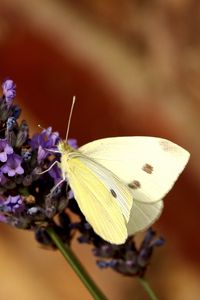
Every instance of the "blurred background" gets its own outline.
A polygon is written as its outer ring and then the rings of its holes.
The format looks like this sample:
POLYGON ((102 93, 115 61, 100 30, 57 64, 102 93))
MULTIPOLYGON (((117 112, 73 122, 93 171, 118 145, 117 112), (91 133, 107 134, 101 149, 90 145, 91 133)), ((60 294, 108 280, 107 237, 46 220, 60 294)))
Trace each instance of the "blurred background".
MULTIPOLYGON (((165 199, 165 209, 161 217, 154 227, 158 233, 166 238, 166 245, 155 252, 147 277, 160 300, 176 300, 199 299, 200 255, 199 223, 200 201, 200 165, 199 161, 200 141, 199 135, 200 127, 200 2, 196 0, 123 0, 81 0, 77 1, 63 0, 0 0, 0 80, 9 77, 17 83, 17 102, 23 109, 23 116, 31 125, 32 133, 38 131, 37 123, 46 128, 49 124, 64 137, 66 129, 69 109, 74 94, 77 98, 70 131, 71 137, 77 138, 80 145, 91 140, 103 137, 126 135, 140 135, 159 136, 170 139, 189 150, 192 156, 189 164, 175 187, 165 199)), ((34 240, 33 234, 0 225, 0 299, 30 300, 91 299, 84 287, 59 253, 43 250, 34 240)), ((89 272, 108 297, 116 300, 129 299, 144 300, 148 298, 135 278, 126 278, 111 271, 97 269, 90 247, 80 246, 74 241, 74 250, 89 272)))

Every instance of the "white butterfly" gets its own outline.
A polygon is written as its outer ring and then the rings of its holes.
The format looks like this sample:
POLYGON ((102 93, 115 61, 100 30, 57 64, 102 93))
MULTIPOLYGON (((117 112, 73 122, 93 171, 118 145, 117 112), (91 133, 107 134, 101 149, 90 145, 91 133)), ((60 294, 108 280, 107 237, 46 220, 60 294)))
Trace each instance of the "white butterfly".
POLYGON ((77 149, 71 148, 64 140, 58 144, 58 149, 61 154, 61 160, 60 167, 62 171, 63 179, 68 181, 80 208, 86 219, 91 225, 96 233, 109 243, 120 244, 124 243, 128 236, 149 227, 160 215, 163 208, 163 203, 162 199, 170 190, 187 163, 190 155, 188 152, 181 147, 165 139, 153 137, 114 137, 97 140, 89 143, 77 149))

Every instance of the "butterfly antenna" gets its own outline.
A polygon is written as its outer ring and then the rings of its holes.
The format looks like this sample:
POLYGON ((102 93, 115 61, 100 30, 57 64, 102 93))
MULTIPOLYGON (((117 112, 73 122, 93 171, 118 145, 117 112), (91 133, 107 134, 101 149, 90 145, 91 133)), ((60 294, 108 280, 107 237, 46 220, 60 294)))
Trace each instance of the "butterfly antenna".
POLYGON ((77 97, 73 96, 71 107, 69 116, 67 128, 65 141, 67 142, 69 133, 70 125, 73 111, 76 99, 76 98, 77 97))
POLYGON ((42 127, 39 123, 37 126, 41 129, 44 130, 46 128, 42 127))

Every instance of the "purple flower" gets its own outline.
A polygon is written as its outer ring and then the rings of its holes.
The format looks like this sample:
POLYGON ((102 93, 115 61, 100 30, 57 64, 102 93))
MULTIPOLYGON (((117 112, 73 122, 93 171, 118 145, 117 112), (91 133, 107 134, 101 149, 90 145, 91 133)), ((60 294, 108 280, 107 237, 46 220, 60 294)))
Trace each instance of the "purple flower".
POLYGON ((24 204, 22 199, 20 195, 16 195, 18 196, 8 196, 7 200, 2 203, 1 204, 2 208, 3 206, 4 212, 13 213, 18 213, 23 211, 24 209, 24 204))
POLYGON ((12 104, 12 100, 15 98, 16 94, 16 86, 14 82, 13 81, 13 80, 8 79, 4 81, 2 85, 3 90, 3 94, 5 98, 8 105, 10 106, 12 104))
POLYGON ((56 145, 57 144, 59 140, 59 136, 58 132, 52 132, 52 128, 51 127, 47 127, 49 128, 45 129, 39 134, 34 135, 31 141, 30 140, 30 145, 32 148, 33 149, 38 149, 38 154, 37 159, 39 163, 43 160, 49 155, 51 150, 57 150, 56 145))
MULTIPOLYGON (((50 169, 48 173, 49 173, 52 178, 54 179, 54 183, 55 185, 62 180, 62 175, 61 170, 58 166, 57 164, 55 165, 50 169)), ((51 164, 53 163, 52 161, 51 164)))
POLYGON ((13 130, 13 129, 16 124, 16 119, 14 117, 10 117, 7 119, 6 126, 8 130, 13 130))
POLYGON ((68 139, 68 141, 67 141, 69 145, 73 148, 77 149, 78 148, 77 141, 76 139, 68 139))
POLYGON ((1 167, 1 171, 4 173, 8 174, 8 176, 12 177, 18 174, 20 175, 24 173, 24 169, 21 166, 22 158, 18 155, 14 153, 10 155, 9 155, 7 160, 6 164, 5 164, 1 167))
POLYGON ((13 148, 8 144, 6 139, 0 139, 0 161, 2 162, 6 162, 7 160, 7 155, 12 154, 13 152, 13 148))
POLYGON ((111 268, 115 266, 116 265, 116 261, 112 260, 108 261, 98 261, 96 262, 98 267, 102 268, 106 268, 111 267, 111 268))
POLYGON ((7 219, 6 216, 5 216, 2 214, 0 214, 0 222, 5 223, 6 223, 7 219))
POLYGON ((21 108, 16 105, 12 105, 11 109, 12 113, 12 117, 16 118, 14 119, 17 120, 18 119, 21 113, 21 108))
POLYGON ((7 179, 4 175, 1 169, 0 171, 0 184, 3 186, 7 181, 7 179))
MULTIPOLYGON (((120 273, 130 276, 143 276, 145 273, 150 261, 152 255, 155 248, 164 244, 164 240, 162 237, 156 238, 156 233, 150 228, 146 233, 143 241, 139 247, 135 245, 135 241, 130 236, 125 243, 121 245, 113 245, 101 240, 94 242, 95 248, 92 252, 97 256, 101 259, 97 261, 97 265, 101 268, 111 268, 120 273)), ((83 237, 87 235, 83 232, 83 237)))
POLYGON ((74 194, 72 190, 70 189, 67 195, 68 200, 73 199, 74 198, 74 194))

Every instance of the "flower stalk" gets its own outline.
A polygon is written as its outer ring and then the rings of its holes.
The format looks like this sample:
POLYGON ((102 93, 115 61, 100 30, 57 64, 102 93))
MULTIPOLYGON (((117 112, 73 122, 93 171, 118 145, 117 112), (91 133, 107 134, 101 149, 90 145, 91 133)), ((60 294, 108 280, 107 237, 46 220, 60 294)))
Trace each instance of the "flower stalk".
POLYGON ((70 265, 76 273, 77 275, 83 283, 95 300, 105 300, 107 299, 91 278, 78 259, 68 245, 64 244, 61 240, 56 233, 53 228, 49 227, 46 230, 50 237, 66 260, 70 265))
MULTIPOLYGON (((48 227, 46 230, 49 236, 55 244, 56 245, 58 249, 73 269, 82 282, 88 290, 95 300, 105 300, 107 299, 91 278, 78 259, 68 245, 64 244, 56 233, 54 229, 52 227, 48 227)), ((147 280, 141 277, 137 277, 140 283, 148 295, 150 300, 158 300, 158 299, 147 281, 147 280)))
POLYGON ((146 279, 142 278, 143 277, 138 277, 138 279, 140 283, 148 295, 151 300, 158 300, 158 299, 150 286, 146 279))

